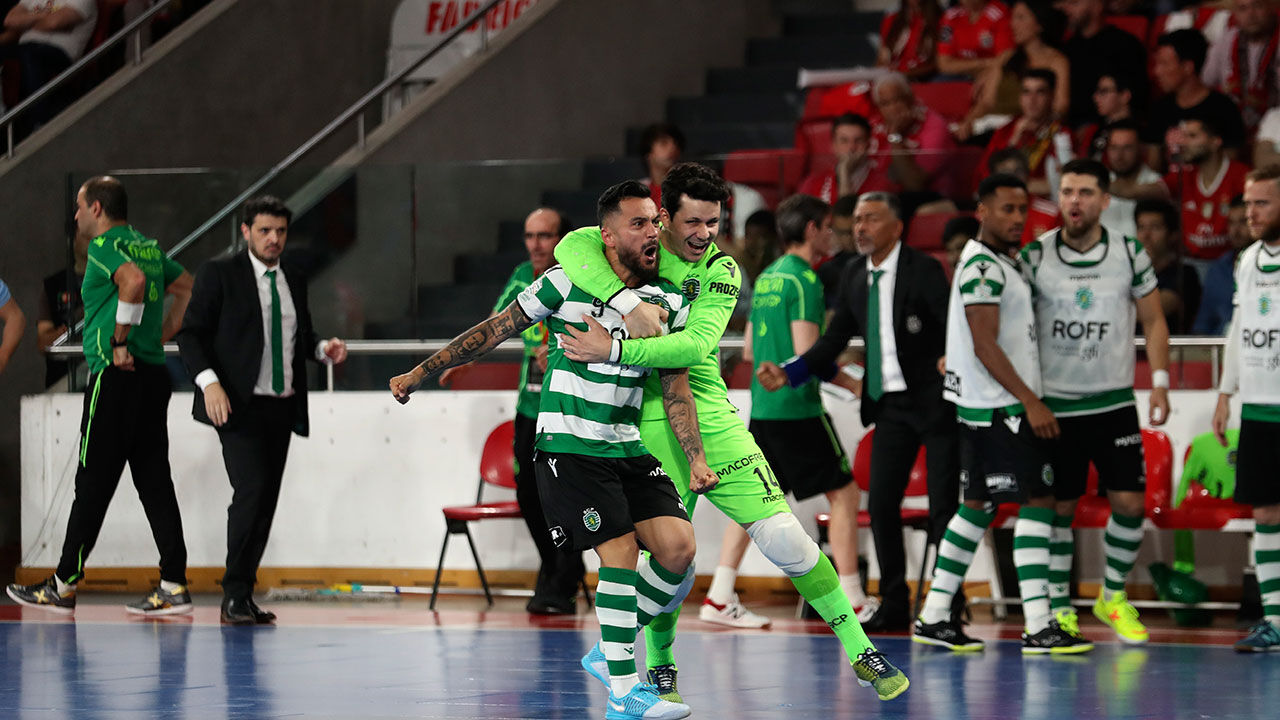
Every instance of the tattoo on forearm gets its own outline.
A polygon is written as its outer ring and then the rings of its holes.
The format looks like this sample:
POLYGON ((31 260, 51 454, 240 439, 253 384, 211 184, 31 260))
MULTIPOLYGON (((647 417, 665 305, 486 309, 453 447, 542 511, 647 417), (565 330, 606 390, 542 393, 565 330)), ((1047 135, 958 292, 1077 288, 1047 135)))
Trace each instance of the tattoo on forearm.
POLYGON ((664 405, 671 429, 690 463, 704 459, 705 453, 698 425, 696 408, 689 385, 687 371, 671 373, 660 373, 664 405))
POLYGON ((534 324, 525 314, 516 302, 512 302, 504 311, 480 323, 458 336, 445 347, 422 362, 418 367, 429 377, 448 368, 464 364, 485 354, 507 339, 518 334, 534 324))

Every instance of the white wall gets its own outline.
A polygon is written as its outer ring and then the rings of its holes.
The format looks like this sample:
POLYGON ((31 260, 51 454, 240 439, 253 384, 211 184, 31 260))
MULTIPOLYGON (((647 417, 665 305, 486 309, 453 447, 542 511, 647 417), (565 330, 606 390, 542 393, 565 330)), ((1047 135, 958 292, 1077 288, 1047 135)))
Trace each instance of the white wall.
MULTIPOLYGON (((293 440, 278 512, 263 566, 413 568, 434 568, 445 528, 439 507, 473 502, 480 449, 489 430, 512 415, 515 395, 508 391, 423 392, 402 408, 384 393, 314 393, 311 398, 312 437, 293 440)), ((52 566, 57 562, 74 488, 81 395, 50 394, 25 397, 22 404, 22 566, 52 566)), ((225 543, 225 509, 231 496, 215 431, 190 419, 191 394, 177 394, 169 407, 171 462, 192 566, 222 566, 225 543)), ((90 563, 94 566, 151 566, 158 559, 142 509, 131 490, 122 490, 112 505, 90 563)), ((538 559, 521 521, 491 521, 474 533, 487 569, 534 569, 538 559)), ((1174 441, 1176 479, 1189 438, 1208 429, 1216 395, 1209 391, 1171 392, 1173 408, 1167 429, 1174 441)), ((1211 585, 1238 583, 1244 538, 1201 535, 1199 576, 1211 585)), ((725 518, 703 498, 695 517, 699 548, 697 564, 707 574, 716 564, 725 518)), ((838 431, 851 455, 862 432, 855 402, 827 401, 838 431)), ((1098 580, 1103 569, 1100 530, 1083 534, 1078 561, 1082 580, 1098 580)), ((1153 543, 1149 532, 1135 581, 1150 582, 1141 569, 1154 558, 1172 558, 1168 532, 1153 543)), ((741 571, 746 576, 775 576, 780 574, 752 547, 741 571)), ((445 567, 469 570, 473 566, 464 541, 452 547, 445 567)), ((814 512, 824 508, 825 500, 813 499, 792 506, 811 532, 814 512)), ((917 573, 922 534, 914 533, 908 545, 908 576, 917 573)), ((730 396, 745 418, 749 410, 749 393, 735 390, 730 396)), ((869 532, 862 532, 863 553, 869 556, 872 578, 877 574, 869 532)), ((990 566, 980 558, 969 579, 989 577, 990 566)), ((510 499, 511 491, 490 490, 485 499, 510 499)), ((1146 395, 1139 393, 1139 406, 1146 415, 1146 395)), ((131 484, 127 471, 121 487, 131 484)))

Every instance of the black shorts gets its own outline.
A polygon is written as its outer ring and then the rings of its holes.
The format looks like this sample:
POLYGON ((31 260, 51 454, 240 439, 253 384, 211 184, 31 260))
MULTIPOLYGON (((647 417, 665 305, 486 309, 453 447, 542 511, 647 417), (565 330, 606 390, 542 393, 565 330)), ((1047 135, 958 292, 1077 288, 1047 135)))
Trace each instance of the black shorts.
POLYGON ((1236 502, 1256 507, 1280 504, 1280 479, 1277 475, 1277 470, 1280 466, 1280 423, 1241 419, 1236 468, 1236 482, 1234 496, 1236 502))
POLYGON ((634 531, 635 523, 661 516, 672 516, 688 521, 688 515, 671 479, 652 456, 628 458, 604 458, 573 454, 535 451, 535 472, 539 494, 553 543, 562 550, 583 551, 634 531))
POLYGON ((1076 500, 1086 493, 1089 462, 1093 463, 1098 473, 1098 495, 1105 495, 1106 491, 1127 491, 1145 493, 1146 483, 1142 438, 1136 407, 1128 406, 1096 414, 1058 418, 1061 435, 1052 445, 1054 474, 1053 493, 1057 500, 1076 500))
POLYGON ((1034 434, 1024 414, 1008 415, 1002 410, 995 410, 991 426, 975 427, 960 423, 960 479, 964 500, 989 501, 996 504, 1011 502, 1024 505, 1029 498, 1045 497, 1052 494, 1053 471, 1046 443, 1034 434))
POLYGON ((853 480, 849 460, 833 429, 829 416, 824 416, 794 420, 750 420, 749 429, 774 472, 784 492, 792 493, 798 501, 845 486, 853 480))

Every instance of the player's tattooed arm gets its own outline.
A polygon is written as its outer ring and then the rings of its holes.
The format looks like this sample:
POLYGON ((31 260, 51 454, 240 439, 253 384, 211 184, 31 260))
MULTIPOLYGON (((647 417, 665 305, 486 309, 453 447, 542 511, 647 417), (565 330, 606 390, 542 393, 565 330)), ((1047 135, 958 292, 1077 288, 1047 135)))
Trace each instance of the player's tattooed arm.
POLYGON ((502 342, 516 335, 536 323, 525 314, 518 302, 514 301, 503 310, 459 335, 447 345, 407 373, 393 377, 390 382, 390 388, 396 400, 402 403, 407 402, 411 393, 418 389, 424 381, 446 369, 470 362, 494 349, 502 342))
POLYGON ((684 453, 690 468, 690 489, 696 493, 706 492, 714 487, 718 480, 716 474, 709 469, 698 423, 696 406, 691 391, 687 369, 671 370, 659 370, 664 406, 670 427, 684 453))

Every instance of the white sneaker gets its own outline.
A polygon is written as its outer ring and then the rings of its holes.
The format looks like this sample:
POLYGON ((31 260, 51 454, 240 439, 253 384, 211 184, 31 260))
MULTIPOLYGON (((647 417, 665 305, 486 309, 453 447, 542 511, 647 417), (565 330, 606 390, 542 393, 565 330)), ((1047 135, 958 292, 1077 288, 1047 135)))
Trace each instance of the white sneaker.
POLYGON ((881 606, 880 601, 873 597, 866 597, 861 605, 854 607, 856 617, 860 623, 866 623, 874 616, 881 606))
POLYGON ((739 628, 752 628, 756 629, 768 627, 771 623, 770 618, 754 613, 743 607, 735 593, 727 604, 721 606, 716 604, 709 599, 705 599, 700 609, 700 619, 707 622, 739 628))

